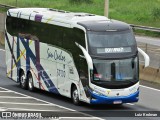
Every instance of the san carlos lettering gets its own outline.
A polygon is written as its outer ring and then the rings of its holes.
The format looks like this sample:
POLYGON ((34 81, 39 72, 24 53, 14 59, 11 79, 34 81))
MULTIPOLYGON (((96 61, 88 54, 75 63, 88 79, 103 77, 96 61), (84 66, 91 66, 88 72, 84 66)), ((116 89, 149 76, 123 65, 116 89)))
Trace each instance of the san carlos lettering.
POLYGON ((47 51, 48 56, 47 59, 51 58, 55 60, 59 60, 65 62, 65 56, 62 55, 62 50, 59 54, 57 50, 54 50, 54 52, 51 52, 49 49, 49 47, 47 51))

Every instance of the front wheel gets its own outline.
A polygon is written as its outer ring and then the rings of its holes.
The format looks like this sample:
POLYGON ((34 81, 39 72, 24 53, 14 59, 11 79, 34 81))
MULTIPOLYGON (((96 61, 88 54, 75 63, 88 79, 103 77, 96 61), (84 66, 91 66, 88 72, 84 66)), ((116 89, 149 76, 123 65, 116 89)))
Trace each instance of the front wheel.
POLYGON ((29 91, 34 91, 34 87, 32 74, 30 72, 27 76, 28 86, 29 91))
POLYGON ((80 105, 79 96, 78 91, 75 85, 72 90, 72 100, 75 105, 80 105))

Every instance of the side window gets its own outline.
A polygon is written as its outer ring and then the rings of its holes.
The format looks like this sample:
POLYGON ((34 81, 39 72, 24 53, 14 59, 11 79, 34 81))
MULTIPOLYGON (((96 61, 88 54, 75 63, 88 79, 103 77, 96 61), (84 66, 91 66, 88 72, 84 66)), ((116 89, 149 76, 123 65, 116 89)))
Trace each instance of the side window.
POLYGON ((44 25, 46 24, 40 22, 32 21, 31 20, 32 24, 32 27, 30 31, 30 32, 32 35, 33 36, 34 36, 35 41, 36 39, 40 41, 40 42, 47 43, 48 41, 49 33, 47 28, 48 27, 44 25))
POLYGON ((83 30, 76 28, 74 28, 73 31, 74 38, 75 42, 79 43, 79 44, 85 48, 86 48, 85 39, 85 34, 83 30))
POLYGON ((63 42, 62 44, 63 38, 63 27, 54 25, 50 25, 48 32, 49 31, 50 32, 49 35, 50 33, 49 37, 50 35, 49 43, 56 46, 61 47, 63 47, 63 42))
POLYGON ((49 41, 50 40, 49 35, 49 28, 48 30, 49 25, 47 24, 35 21, 29 21, 31 22, 31 26, 33 26, 29 29, 29 33, 33 36, 32 37, 31 39, 34 40, 38 40, 43 43, 47 43, 50 44, 49 41))
POLYGON ((18 34, 19 36, 24 38, 27 39, 32 39, 32 35, 30 31, 31 27, 31 21, 23 19, 18 19, 17 30, 18 30, 18 34))
POLYGON ((19 32, 25 33, 29 33, 30 25, 30 21, 28 20, 22 19, 18 19, 18 21, 17 28, 19 32))
POLYGON ((29 32, 30 32, 31 35, 32 33, 32 39, 35 40, 39 40, 40 42, 44 42, 45 41, 44 38, 45 40, 44 36, 45 37, 42 32, 41 32, 43 28, 42 23, 34 21, 31 21, 31 25, 32 27, 29 32))
POLYGON ((18 22, 19 22, 18 18, 7 16, 6 22, 6 26, 7 30, 9 33, 10 34, 13 36, 16 36, 18 33, 18 22))
POLYGON ((53 45, 60 47, 63 47, 63 30, 64 28, 60 26, 53 25, 39 22, 27 20, 25 19, 21 19, 14 17, 7 16, 6 23, 6 27, 8 32, 13 36, 18 36, 18 35, 23 38, 28 39, 35 40, 39 40, 41 42, 53 45))
POLYGON ((73 29, 69 28, 63 28, 63 48, 68 50, 69 51, 73 51, 74 48, 75 50, 75 43, 73 33, 73 29))
POLYGON ((12 21, 12 18, 8 16, 7 15, 6 24, 6 28, 9 34, 10 33, 12 36, 12 23, 11 25, 12 21))
POLYGON ((39 25, 38 30, 39 28, 39 34, 40 38, 39 38, 41 42, 50 44, 50 32, 49 34, 50 28, 49 30, 50 26, 51 25, 47 24, 38 22, 36 22, 40 24, 39 25))

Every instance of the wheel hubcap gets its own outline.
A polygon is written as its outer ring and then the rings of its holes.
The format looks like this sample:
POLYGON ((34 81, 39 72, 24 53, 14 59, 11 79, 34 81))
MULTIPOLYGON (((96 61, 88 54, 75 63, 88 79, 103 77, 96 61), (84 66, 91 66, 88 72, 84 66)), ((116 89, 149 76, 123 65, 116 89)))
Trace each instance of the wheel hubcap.
POLYGON ((33 86, 31 85, 33 85, 32 81, 33 83, 32 78, 29 78, 29 88, 33 89, 32 88, 33 86))
POLYGON ((25 76, 23 74, 21 77, 21 83, 24 87, 25 80, 25 76))
POLYGON ((78 91, 76 90, 74 90, 73 94, 73 98, 76 103, 78 100, 78 91))

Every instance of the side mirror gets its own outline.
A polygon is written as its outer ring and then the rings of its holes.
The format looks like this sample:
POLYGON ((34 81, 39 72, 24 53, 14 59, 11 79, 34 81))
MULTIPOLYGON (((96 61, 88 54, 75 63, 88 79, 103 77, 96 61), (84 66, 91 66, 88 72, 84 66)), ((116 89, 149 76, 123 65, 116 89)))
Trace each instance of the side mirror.
POLYGON ((149 66, 150 58, 149 57, 142 49, 138 48, 138 51, 143 55, 145 62, 145 67, 148 67, 149 66))

